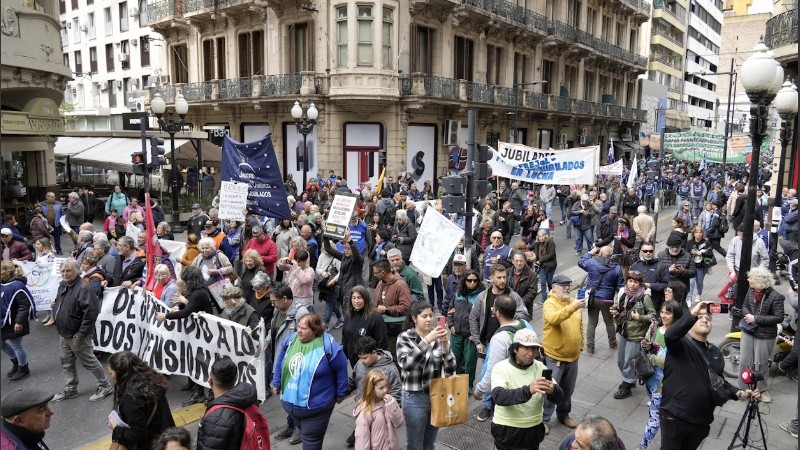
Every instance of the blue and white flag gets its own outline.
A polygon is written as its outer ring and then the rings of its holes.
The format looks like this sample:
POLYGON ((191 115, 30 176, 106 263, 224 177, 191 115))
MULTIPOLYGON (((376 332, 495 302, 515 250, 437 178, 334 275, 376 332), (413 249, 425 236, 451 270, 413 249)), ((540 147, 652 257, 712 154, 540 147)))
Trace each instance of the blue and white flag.
POLYGON ((638 155, 635 155, 632 163, 630 172, 629 172, 627 181, 626 186, 629 188, 633 188, 636 184, 638 177, 638 155))
POLYGON ((615 158, 614 154, 615 150, 614 148, 613 139, 610 139, 609 152, 608 150, 607 164, 611 165, 615 162, 615 158))
POLYGON ((707 157, 706 151, 705 153, 704 151, 703 156, 698 169, 698 173, 702 173, 704 171, 708 168, 707 157))
POLYGON ((271 133, 260 140, 247 143, 242 143, 235 141, 228 136, 224 136, 222 144, 222 181, 234 181, 246 183, 250 185, 247 201, 247 210, 255 214, 281 219, 291 219, 291 215, 287 201, 287 196, 271 138, 271 133))

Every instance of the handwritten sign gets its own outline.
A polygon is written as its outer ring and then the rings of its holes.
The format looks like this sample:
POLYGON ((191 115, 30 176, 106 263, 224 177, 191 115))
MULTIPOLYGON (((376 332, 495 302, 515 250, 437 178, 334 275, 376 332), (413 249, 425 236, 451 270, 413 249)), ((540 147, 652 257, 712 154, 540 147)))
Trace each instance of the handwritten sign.
POLYGON ((433 278, 440 276, 453 251, 464 234, 463 230, 447 218, 439 213, 435 209, 428 207, 411 253, 410 260, 419 271, 433 278))
POLYGON ((356 204, 357 196, 350 194, 337 194, 333 198, 329 212, 326 220, 324 234, 335 239, 343 239, 346 231, 348 229, 351 217, 356 204))
POLYGON ((223 219, 231 219, 244 222, 245 218, 243 212, 247 207, 247 199, 249 192, 249 184, 229 181, 222 181, 221 184, 219 208, 219 217, 223 219))

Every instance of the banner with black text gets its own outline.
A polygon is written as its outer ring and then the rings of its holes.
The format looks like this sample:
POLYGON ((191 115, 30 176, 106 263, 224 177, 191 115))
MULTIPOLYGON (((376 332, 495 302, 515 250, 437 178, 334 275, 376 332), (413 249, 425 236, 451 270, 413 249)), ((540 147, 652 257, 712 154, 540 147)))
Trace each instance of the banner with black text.
POLYGON ((557 185, 594 184, 599 165, 600 146, 594 146, 560 150, 548 149, 537 149, 520 144, 498 142, 498 149, 493 149, 493 154, 489 161, 494 175, 500 177, 538 184, 557 185))

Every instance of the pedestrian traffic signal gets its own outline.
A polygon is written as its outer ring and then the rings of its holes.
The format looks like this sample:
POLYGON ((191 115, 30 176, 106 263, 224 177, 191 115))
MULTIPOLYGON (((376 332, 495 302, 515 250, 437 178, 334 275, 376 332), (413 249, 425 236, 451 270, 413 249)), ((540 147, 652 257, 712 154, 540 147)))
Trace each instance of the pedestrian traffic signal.
POLYGON ((487 145, 478 145, 477 152, 475 160, 476 162, 485 163, 489 161, 492 155, 492 153, 487 145))
POLYGON ((164 144, 164 139, 156 136, 150 137, 151 153, 151 166, 155 168, 166 165, 165 151, 164 144))
POLYGON ((146 155, 144 151, 137 152, 131 153, 132 171, 133 173, 139 175, 144 175, 144 167, 146 163, 146 155))
POLYGON ((444 190, 444 194, 441 199, 443 209, 450 214, 463 214, 465 211, 466 201, 464 195, 464 178, 457 176, 442 177, 442 185, 444 190))
POLYGON ((385 149, 380 149, 379 152, 379 165, 383 167, 387 166, 387 150, 385 149))
POLYGON ((656 159, 652 159, 646 163, 647 167, 646 178, 650 180, 655 180, 659 179, 661 166, 661 161, 656 159))

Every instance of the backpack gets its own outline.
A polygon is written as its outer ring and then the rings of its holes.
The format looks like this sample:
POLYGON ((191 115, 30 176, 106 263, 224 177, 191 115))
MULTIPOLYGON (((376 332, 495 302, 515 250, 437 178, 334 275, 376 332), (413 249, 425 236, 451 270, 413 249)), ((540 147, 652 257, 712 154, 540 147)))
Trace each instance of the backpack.
POLYGON ((253 449, 270 450, 270 435, 268 423, 265 417, 255 403, 244 409, 239 408, 229 405, 219 404, 213 406, 206 411, 204 417, 218 409, 226 408, 235 410, 244 415, 245 423, 245 428, 241 444, 240 449, 253 449))
POLYGON ((383 213, 382 212, 381 220, 384 225, 393 225, 394 223, 396 213, 397 209, 394 202, 385 202, 387 203, 383 213))
POLYGON ((531 325, 527 321, 523 319, 518 319, 517 325, 506 325, 502 327, 495 331, 495 335, 502 331, 509 333, 509 337, 513 343, 514 334, 518 331, 526 328, 533 329, 531 325))
POLYGON ((726 215, 720 215, 720 220, 718 230, 719 231, 721 235, 723 235, 727 233, 729 229, 729 226, 728 221, 726 215))

